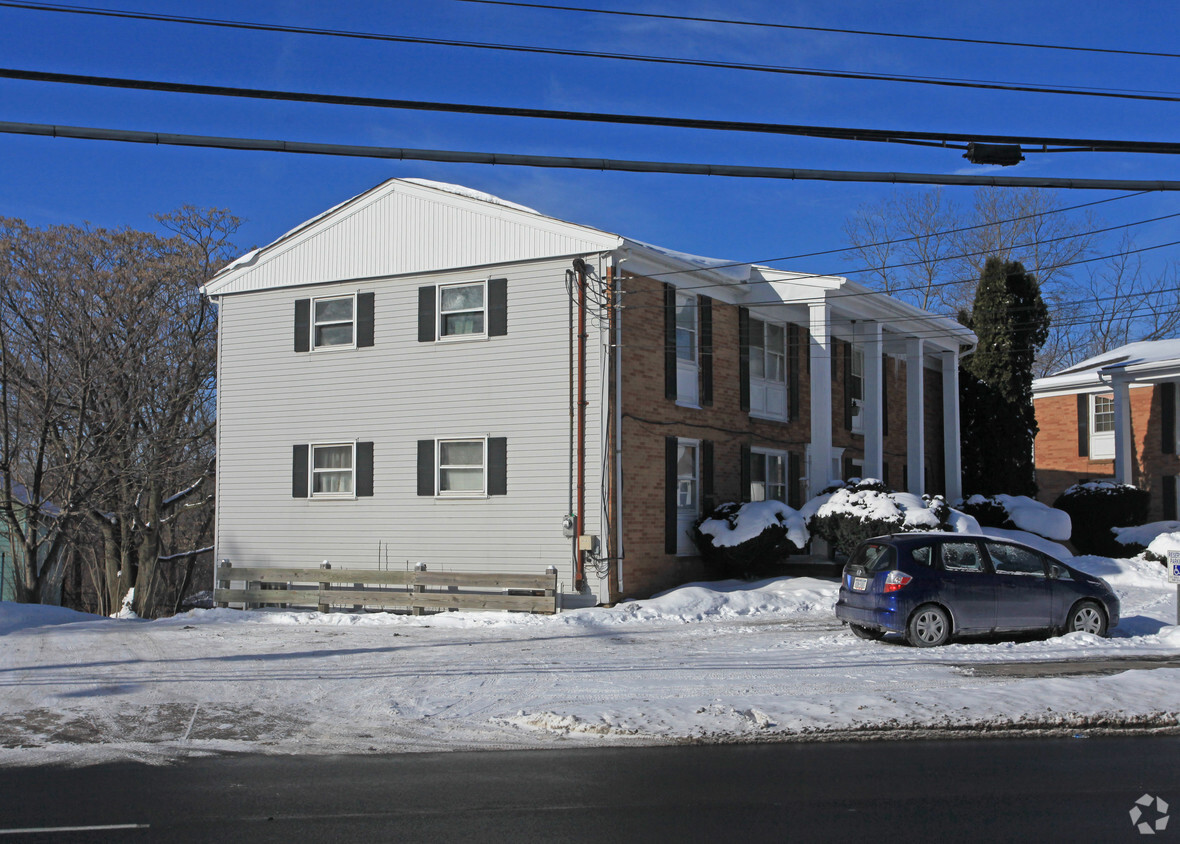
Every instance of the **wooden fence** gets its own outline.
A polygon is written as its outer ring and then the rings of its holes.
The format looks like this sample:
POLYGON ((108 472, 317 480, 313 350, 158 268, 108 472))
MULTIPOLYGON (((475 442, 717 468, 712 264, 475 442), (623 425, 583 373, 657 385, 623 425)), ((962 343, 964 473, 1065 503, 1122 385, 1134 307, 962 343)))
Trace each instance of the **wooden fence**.
POLYGON ((332 569, 329 564, 318 568, 235 567, 223 560, 216 569, 214 596, 215 606, 224 607, 240 602, 245 607, 273 604, 316 607, 322 612, 328 612, 332 606, 349 606, 353 608, 408 609, 416 615, 427 609, 507 610, 540 613, 555 613, 557 608, 557 569, 553 567, 538 575, 453 572, 429 572, 420 564, 410 571, 386 571, 370 569, 332 569), (243 582, 245 589, 230 588, 233 582, 243 582))

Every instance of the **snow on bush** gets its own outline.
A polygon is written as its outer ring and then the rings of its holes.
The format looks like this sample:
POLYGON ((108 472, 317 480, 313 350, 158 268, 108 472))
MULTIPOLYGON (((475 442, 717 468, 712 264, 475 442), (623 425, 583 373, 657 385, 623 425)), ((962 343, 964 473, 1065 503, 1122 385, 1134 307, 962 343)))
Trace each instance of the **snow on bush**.
POLYGON ((770 500, 743 504, 727 503, 719 506, 697 524, 694 534, 697 545, 705 559, 719 566, 724 574, 737 577, 749 577, 762 565, 773 562, 790 553, 801 551, 810 539, 804 520, 799 513, 780 501, 770 500))
POLYGON ((1065 490, 1052 506, 1068 513, 1071 517, 1073 528, 1070 540, 1079 553, 1115 557, 1127 553, 1129 547, 1116 541, 1113 528, 1144 524, 1150 498, 1149 493, 1134 486, 1109 481, 1077 483, 1065 490))
POLYGON ((991 496, 974 495, 956 504, 956 508, 977 519, 982 526, 1024 531, 1048 539, 1058 541, 1069 541, 1072 531, 1072 522, 1068 513, 1048 506, 1029 497, 999 494, 991 496))
POLYGON ((1132 557, 1145 552, 1149 560, 1164 561, 1167 557, 1167 550, 1180 550, 1180 521, 1167 520, 1139 525, 1111 528, 1115 542, 1123 548, 1123 557, 1132 557))
POLYGON ((960 528, 952 525, 953 512, 942 497, 920 497, 910 493, 894 492, 877 479, 855 479, 808 502, 801 512, 808 520, 807 524, 812 535, 825 539, 836 549, 849 555, 863 539, 889 533, 920 531, 953 531, 960 528))

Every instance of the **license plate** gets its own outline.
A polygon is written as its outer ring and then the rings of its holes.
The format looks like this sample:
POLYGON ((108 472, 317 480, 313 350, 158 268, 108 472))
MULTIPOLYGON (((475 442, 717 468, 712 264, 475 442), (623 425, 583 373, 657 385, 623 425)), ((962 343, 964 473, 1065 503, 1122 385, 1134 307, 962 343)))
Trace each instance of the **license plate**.
POLYGON ((853 591, 865 591, 868 586, 868 578, 864 577, 856 577, 853 581, 853 591))

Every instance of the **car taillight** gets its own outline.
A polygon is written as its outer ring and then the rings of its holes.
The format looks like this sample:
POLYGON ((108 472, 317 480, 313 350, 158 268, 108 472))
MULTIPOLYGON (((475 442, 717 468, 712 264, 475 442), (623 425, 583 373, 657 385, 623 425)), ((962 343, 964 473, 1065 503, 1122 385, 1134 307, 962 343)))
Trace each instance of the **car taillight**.
POLYGON ((898 591, 911 581, 912 577, 898 570, 892 570, 887 575, 884 582, 884 592, 886 593, 898 591))

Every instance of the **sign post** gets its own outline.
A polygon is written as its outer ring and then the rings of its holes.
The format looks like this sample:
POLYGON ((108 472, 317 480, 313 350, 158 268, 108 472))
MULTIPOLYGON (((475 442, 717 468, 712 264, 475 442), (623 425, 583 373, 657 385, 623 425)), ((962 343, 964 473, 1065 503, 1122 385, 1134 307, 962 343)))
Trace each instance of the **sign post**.
POLYGON ((1167 553, 1167 563, 1170 582, 1175 583, 1177 590, 1177 625, 1180 626, 1180 551, 1176 550, 1169 550, 1167 553))

